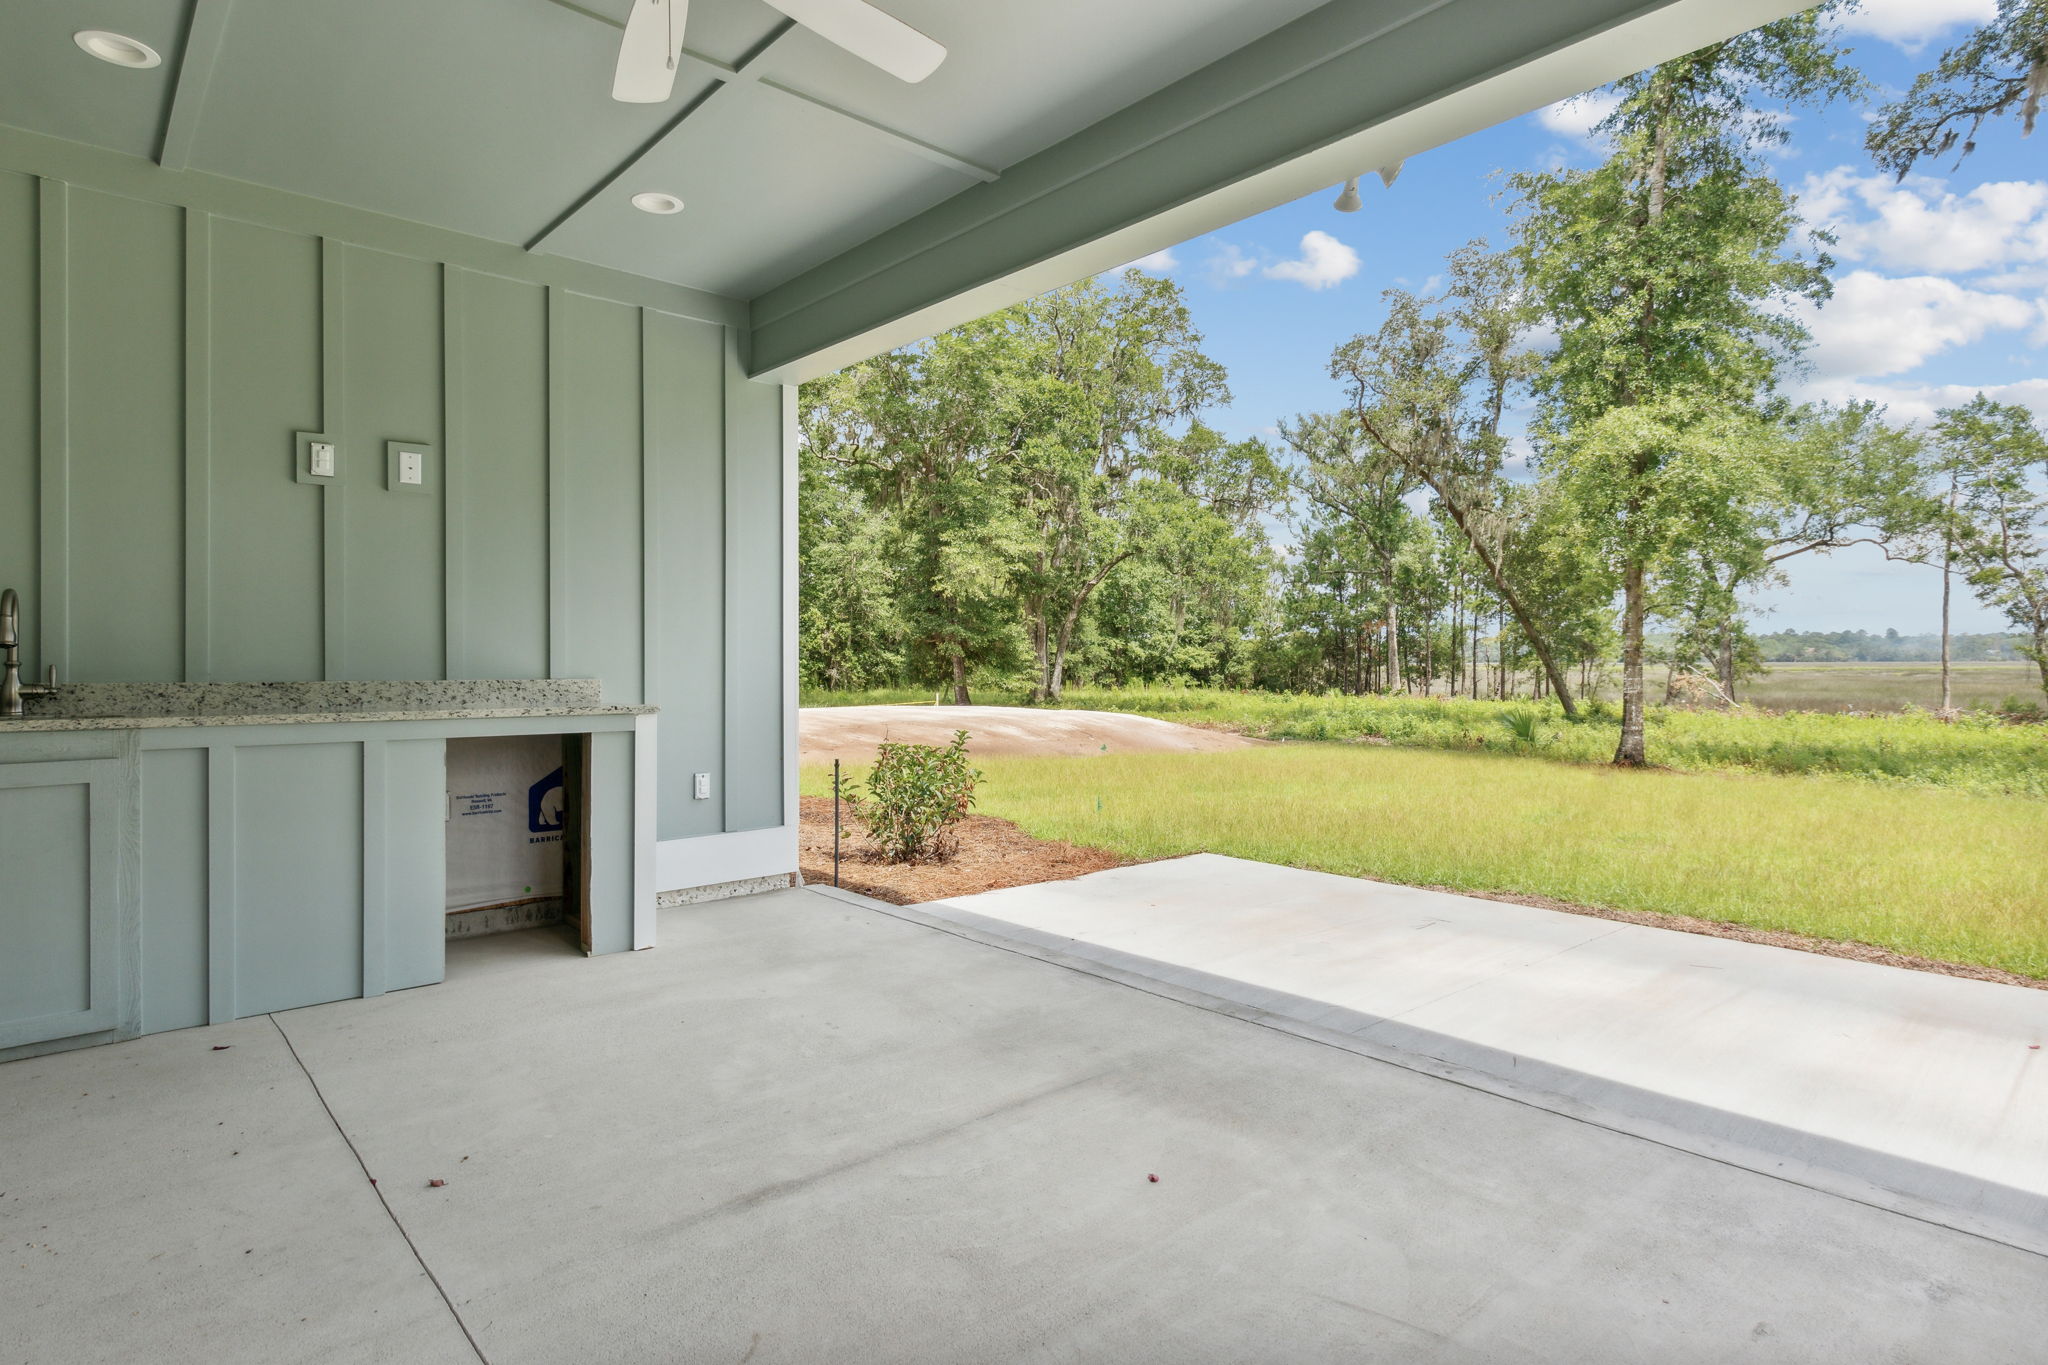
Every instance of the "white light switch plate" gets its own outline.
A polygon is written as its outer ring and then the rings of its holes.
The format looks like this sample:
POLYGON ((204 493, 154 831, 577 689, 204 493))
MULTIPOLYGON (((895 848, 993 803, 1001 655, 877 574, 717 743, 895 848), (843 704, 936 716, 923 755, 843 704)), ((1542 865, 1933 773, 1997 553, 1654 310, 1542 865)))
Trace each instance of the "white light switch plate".
POLYGON ((711 781, 709 773, 702 772, 694 774, 694 798, 700 800, 708 799, 710 795, 710 787, 711 781))
POLYGON ((330 443, 314 442, 309 445, 309 473, 316 477, 332 477, 336 471, 335 447, 330 443))

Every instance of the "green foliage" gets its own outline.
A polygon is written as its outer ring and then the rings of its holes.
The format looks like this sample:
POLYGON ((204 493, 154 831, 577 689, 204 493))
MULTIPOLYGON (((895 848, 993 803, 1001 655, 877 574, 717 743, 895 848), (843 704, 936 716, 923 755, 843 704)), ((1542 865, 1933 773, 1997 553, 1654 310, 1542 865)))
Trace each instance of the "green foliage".
MULTIPOLYGON (((1755 639, 1766 660, 1773 662, 1865 662, 1876 663, 1937 661, 1940 656, 1940 636, 1936 634, 1903 635, 1893 628, 1881 636, 1864 631, 1816 632, 1781 631, 1758 635, 1755 639)), ((1961 634, 1951 637, 1951 656, 1956 662, 1983 662, 2019 659, 2014 647, 2016 637, 2002 634, 1961 634)))
POLYGON ((1999 0, 1995 19, 1943 53, 1935 67, 1917 77, 1908 91, 1879 110, 1866 133, 1866 147, 1878 165, 1902 179, 1922 160, 1939 158, 1958 148, 1957 163, 1974 149, 1983 124, 2018 107, 2023 134, 2032 133, 2048 78, 2048 5, 2039 0, 1999 0))
POLYGON ((1183 637, 1120 661, 1126 669, 1229 668, 1250 620, 1258 616, 1271 566, 1262 521, 1285 481, 1261 442, 1229 442, 1198 421, 1200 411, 1229 399, 1222 368, 1204 354, 1177 284, 1132 270, 1113 286, 1085 280, 803 387, 801 405, 805 451, 806 582, 830 603, 803 617, 805 677, 846 687, 893 681, 954 685, 956 700, 967 701, 970 676, 1028 674, 1039 695, 1057 697, 1078 643, 1102 635, 1094 601, 1105 589, 1116 594, 1115 610, 1183 637))
POLYGON ((841 786, 849 812, 861 823, 886 860, 893 862, 944 861, 958 851, 956 825, 970 813, 981 773, 967 762, 968 731, 958 730, 948 747, 889 742, 879 746, 878 758, 865 777, 865 789, 841 786))
POLYGON ((2043 692, 2048 692, 2048 500, 2041 488, 2048 480, 2048 444, 2026 406, 1992 402, 1980 393, 1969 403, 1937 414, 1936 440, 1948 468, 1955 471, 1959 495, 1950 529, 1957 565, 1982 603, 2001 611, 2029 637, 2017 650, 2037 664, 2043 692))
POLYGON ((1516 708, 1503 713, 1499 718, 1518 744, 1534 747, 1543 740, 1540 714, 1532 710, 1516 708))

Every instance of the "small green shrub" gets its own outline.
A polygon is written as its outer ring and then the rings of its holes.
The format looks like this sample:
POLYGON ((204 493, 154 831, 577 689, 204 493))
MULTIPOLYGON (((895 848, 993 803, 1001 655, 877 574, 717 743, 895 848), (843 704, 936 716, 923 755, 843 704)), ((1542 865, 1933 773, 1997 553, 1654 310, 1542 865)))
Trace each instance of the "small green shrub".
POLYGON ((879 746, 878 759, 866 779, 866 790, 847 788, 844 795, 848 807, 887 862, 909 863, 948 860, 958 849, 956 826, 970 812, 981 773, 966 761, 967 730, 958 730, 949 747, 889 742, 879 746))
POLYGON ((1521 744, 1534 745, 1540 742, 1542 736, 1539 717, 1534 711, 1518 710, 1504 713, 1500 719, 1512 735, 1515 742, 1521 744))

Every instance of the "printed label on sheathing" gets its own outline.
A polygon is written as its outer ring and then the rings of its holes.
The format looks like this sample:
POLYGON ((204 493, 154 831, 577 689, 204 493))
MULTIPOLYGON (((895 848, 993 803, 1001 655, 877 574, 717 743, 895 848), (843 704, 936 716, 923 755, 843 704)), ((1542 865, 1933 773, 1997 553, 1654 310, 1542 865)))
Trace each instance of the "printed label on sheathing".
POLYGON ((447 826, 447 909, 458 910, 536 896, 559 895, 562 887, 561 847, 567 811, 562 741, 557 735, 449 740, 447 747, 447 783, 452 817, 447 826))

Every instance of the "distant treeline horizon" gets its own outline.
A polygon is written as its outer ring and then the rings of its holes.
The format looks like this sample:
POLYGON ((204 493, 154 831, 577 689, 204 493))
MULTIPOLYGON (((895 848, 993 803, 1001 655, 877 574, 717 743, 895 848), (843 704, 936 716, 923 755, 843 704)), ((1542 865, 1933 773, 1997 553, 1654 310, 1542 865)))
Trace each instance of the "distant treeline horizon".
MULTIPOLYGON (((1816 662, 1938 662, 1941 656, 1941 636, 1937 633, 1905 635, 1892 628, 1878 635, 1865 631, 1782 631, 1754 636, 1764 661, 1773 663, 1816 662)), ((2017 633, 1960 633, 1950 636, 1950 657, 1953 662, 2025 662, 2017 647, 2027 638, 2017 633)))

